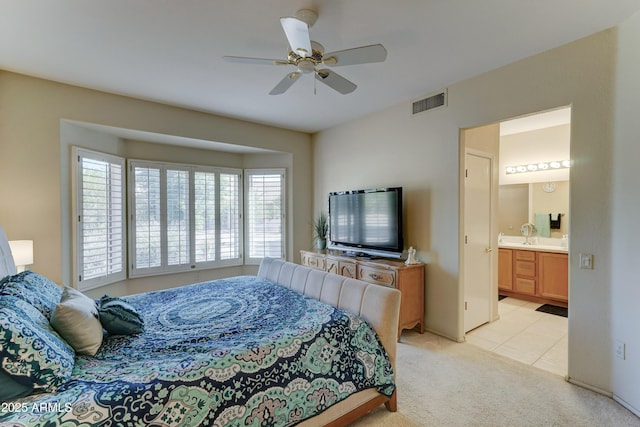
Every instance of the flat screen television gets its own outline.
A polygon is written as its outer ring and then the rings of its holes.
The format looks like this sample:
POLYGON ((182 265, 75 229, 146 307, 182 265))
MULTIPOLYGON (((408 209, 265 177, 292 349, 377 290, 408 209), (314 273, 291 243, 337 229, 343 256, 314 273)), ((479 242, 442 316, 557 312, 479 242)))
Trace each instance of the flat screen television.
POLYGON ((335 192, 329 193, 329 237, 328 248, 340 250, 359 255, 364 254, 374 256, 400 258, 404 250, 403 227, 403 212, 402 191, 401 187, 335 192))

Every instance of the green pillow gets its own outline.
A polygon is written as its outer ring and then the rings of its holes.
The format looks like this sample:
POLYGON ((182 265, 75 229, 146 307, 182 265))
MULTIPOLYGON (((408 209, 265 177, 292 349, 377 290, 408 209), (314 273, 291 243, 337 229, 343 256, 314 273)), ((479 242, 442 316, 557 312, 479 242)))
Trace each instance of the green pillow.
POLYGON ((16 297, 3 295, 0 299, 0 364, 2 391, 2 396, 21 395, 31 390, 38 391, 53 392, 70 378, 74 363, 74 350, 53 329, 43 314, 28 303, 16 297), (5 383, 9 389, 4 389, 5 383))
POLYGON ((0 401, 4 402, 27 396, 32 392, 33 388, 30 386, 25 385, 17 382, 2 369, 0 369, 0 401))
POLYGON ((144 330, 144 321, 132 305, 120 298, 116 297, 112 297, 105 295, 100 300, 98 309, 100 320, 104 329, 114 335, 128 335, 140 333, 144 330))
POLYGON ((103 330, 99 318, 96 302, 75 289, 68 286, 64 288, 61 301, 56 307, 51 317, 51 324, 56 331, 70 344, 77 353, 93 356, 98 352, 103 340, 103 330))

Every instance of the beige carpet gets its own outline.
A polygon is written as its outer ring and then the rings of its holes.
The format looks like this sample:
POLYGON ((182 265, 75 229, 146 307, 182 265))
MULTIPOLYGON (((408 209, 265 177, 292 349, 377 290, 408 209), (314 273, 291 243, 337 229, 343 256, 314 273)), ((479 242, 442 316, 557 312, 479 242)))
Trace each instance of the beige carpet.
POLYGON ((469 344, 461 344, 426 333, 405 332, 398 348, 398 413, 391 413, 380 407, 352 425, 357 427, 372 426, 406 427, 413 426, 622 426, 640 426, 640 419, 611 399, 567 382, 561 377, 503 357, 469 344))

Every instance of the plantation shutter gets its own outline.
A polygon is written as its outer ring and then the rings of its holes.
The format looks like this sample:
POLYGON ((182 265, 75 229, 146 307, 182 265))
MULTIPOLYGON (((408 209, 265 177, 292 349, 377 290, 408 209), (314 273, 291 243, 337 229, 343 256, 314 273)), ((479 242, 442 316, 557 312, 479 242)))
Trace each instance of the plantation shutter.
POLYGON ((118 157, 82 149, 74 148, 74 153, 77 160, 76 171, 76 214, 77 219, 75 251, 76 255, 76 273, 78 287, 84 290, 121 280, 126 277, 126 248, 124 159, 118 157))
POLYGON ((285 174, 283 169, 276 170, 245 170, 246 180, 245 188, 246 206, 245 230, 247 242, 247 263, 259 263, 263 257, 285 258, 284 243, 285 218, 284 203, 285 196, 284 191, 285 174))
POLYGON ((240 258, 241 254, 241 213, 240 194, 241 190, 240 185, 241 175, 238 173, 220 173, 220 260, 231 260, 240 258))
POLYGON ((162 228, 161 173, 160 167, 134 164, 132 168, 133 182, 132 225, 132 233, 134 237, 131 247, 133 261, 132 270, 159 271, 162 266, 162 228))
POLYGON ((195 236, 194 240, 195 248, 195 257, 196 263, 214 261, 217 259, 216 248, 217 235, 216 194, 216 174, 211 172, 195 172, 194 177, 194 207, 195 211, 194 220, 195 236))
POLYGON ((186 265, 190 264, 190 214, 191 210, 189 192, 189 170, 183 170, 167 169, 166 174, 166 225, 167 247, 167 266, 173 266, 186 265))

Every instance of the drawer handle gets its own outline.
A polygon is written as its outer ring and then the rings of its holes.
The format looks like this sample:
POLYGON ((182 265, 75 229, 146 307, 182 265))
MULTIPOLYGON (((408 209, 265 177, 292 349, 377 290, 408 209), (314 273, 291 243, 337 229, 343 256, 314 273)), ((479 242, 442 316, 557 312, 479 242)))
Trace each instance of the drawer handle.
POLYGON ((369 274, 370 278, 371 278, 375 280, 381 280, 382 278, 383 277, 375 273, 371 273, 369 274))

